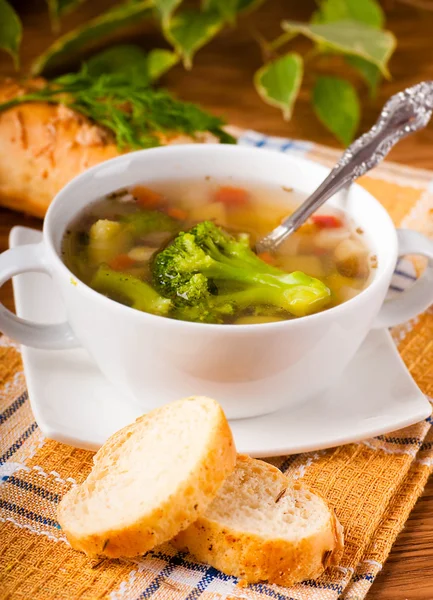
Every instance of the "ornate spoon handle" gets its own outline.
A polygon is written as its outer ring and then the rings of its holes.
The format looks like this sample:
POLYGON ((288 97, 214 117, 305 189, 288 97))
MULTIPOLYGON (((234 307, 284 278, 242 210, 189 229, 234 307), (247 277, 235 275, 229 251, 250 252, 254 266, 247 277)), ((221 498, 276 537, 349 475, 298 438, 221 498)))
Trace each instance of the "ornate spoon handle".
POLYGON ((366 133, 352 143, 344 152, 339 161, 319 187, 304 201, 298 209, 279 226, 258 242, 256 247, 258 251, 274 251, 288 236, 299 228, 323 203, 340 190, 379 164, 397 142, 401 139, 425 127, 431 118, 433 107, 433 81, 425 81, 392 96, 385 105, 375 125, 366 133))

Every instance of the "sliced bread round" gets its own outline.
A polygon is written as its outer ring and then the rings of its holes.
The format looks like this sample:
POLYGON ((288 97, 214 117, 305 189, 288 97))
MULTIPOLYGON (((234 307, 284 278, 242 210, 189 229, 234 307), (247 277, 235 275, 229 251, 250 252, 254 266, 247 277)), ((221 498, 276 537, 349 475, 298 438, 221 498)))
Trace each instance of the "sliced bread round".
POLYGON ((83 483, 69 491, 58 506, 58 520, 72 547, 91 556, 104 555, 108 557, 133 556, 139 555, 168 540, 195 520, 207 507, 215 496, 226 477, 233 471, 236 461, 236 453, 231 431, 221 407, 213 400, 203 397, 184 399, 161 407, 141 417, 109 438, 96 454, 92 471, 83 483))
POLYGON ((287 586, 303 580, 317 578, 329 564, 336 564, 342 554, 343 542, 342 528, 333 512, 322 498, 296 482, 291 482, 277 468, 264 462, 239 454, 235 471, 230 475, 209 507, 191 526, 177 535, 173 543, 178 549, 187 550, 199 559, 229 575, 240 577, 249 583, 264 581, 287 586))

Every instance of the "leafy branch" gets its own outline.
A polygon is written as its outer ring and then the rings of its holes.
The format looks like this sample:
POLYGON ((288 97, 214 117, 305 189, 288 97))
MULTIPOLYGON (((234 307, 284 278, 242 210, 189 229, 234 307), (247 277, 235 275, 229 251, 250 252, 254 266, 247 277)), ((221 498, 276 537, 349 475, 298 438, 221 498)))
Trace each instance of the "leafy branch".
MULTIPOLYGON (((284 33, 270 44, 271 48, 280 51, 297 36, 302 35, 313 42, 313 49, 303 57, 297 55, 297 72, 288 77, 282 67, 287 56, 293 58, 293 51, 269 62, 259 70, 261 83, 266 77, 268 82, 259 89, 259 93, 265 101, 275 105, 279 105, 285 115, 290 115, 297 97, 304 68, 304 63, 308 60, 309 71, 315 72, 311 52, 314 59, 324 55, 335 56, 345 63, 366 82, 370 91, 370 95, 374 95, 382 77, 389 77, 388 62, 395 48, 396 42, 393 34, 383 29, 384 15, 377 0, 321 0, 318 10, 313 14, 309 23, 283 21, 282 26, 284 33)), ((350 81, 334 76, 316 76, 312 91, 311 100, 316 116, 344 145, 349 144, 355 135, 359 125, 361 109, 357 91, 350 81)))
MULTIPOLYGON (((258 34, 265 61, 254 76, 255 89, 265 102, 282 110, 284 119, 290 119, 306 72, 312 80, 311 101, 316 117, 344 144, 350 143, 356 133, 360 121, 361 107, 357 91, 350 80, 357 76, 368 88, 373 97, 382 78, 390 78, 388 63, 397 43, 393 35, 384 28, 385 17, 378 0, 317 0, 318 7, 307 24, 283 19, 281 35, 276 40, 266 41, 258 34), (348 79, 338 77, 331 71, 325 76, 318 73, 317 64, 322 56, 331 56, 347 67, 348 79), (302 55, 293 47, 294 40, 300 36, 308 39, 312 44, 311 49, 302 55)), ((115 63, 127 71, 129 67, 147 72, 148 80, 154 80, 180 61, 190 70, 196 52, 227 27, 235 27, 237 19, 245 12, 257 9, 265 0, 196 0, 196 5, 189 3, 185 8, 183 0, 125 0, 66 34, 62 35, 33 63, 32 74, 42 74, 60 66, 67 59, 90 48, 119 30, 146 21, 156 22, 172 50, 155 49, 146 56, 136 47, 123 45, 120 55, 116 46, 99 55, 98 77, 115 63)), ((9 52, 17 63, 21 34, 21 25, 17 14, 6 0, 0 0, 0 47, 9 52)), ((87 0, 47 0, 53 26, 57 26, 63 16, 87 0)))

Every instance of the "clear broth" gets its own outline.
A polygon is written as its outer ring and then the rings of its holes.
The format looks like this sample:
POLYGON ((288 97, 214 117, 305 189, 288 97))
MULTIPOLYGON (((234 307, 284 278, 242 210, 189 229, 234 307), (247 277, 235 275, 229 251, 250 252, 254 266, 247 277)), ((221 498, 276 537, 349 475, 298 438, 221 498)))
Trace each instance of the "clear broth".
MULTIPOLYGON (((94 275, 101 264, 109 264, 114 270, 131 275, 152 285, 151 264, 156 253, 167 245, 178 232, 188 230, 198 222, 211 220, 232 234, 248 233, 252 248, 256 241, 277 226, 304 199, 303 195, 288 188, 259 185, 238 181, 223 181, 207 178, 199 180, 159 181, 118 191, 93 203, 71 224, 64 237, 62 250, 64 262, 77 277, 91 287, 94 275), (116 242, 111 249, 109 241, 102 241, 94 252, 89 241, 96 223, 100 220, 118 221, 148 210, 153 210, 168 215, 174 220, 168 231, 151 231, 133 236, 123 243, 116 242)), ((300 271, 323 282, 331 290, 331 298, 324 311, 356 296, 368 285, 372 270, 376 265, 376 257, 371 256, 364 233, 346 214, 331 207, 325 207, 320 211, 285 242, 274 255, 261 257, 286 273, 300 271)), ((249 306, 236 314, 225 317, 224 323, 239 324, 270 322, 295 318, 290 313, 279 308, 249 306)), ((114 300, 128 305, 126 299, 118 294, 106 294, 114 300)))

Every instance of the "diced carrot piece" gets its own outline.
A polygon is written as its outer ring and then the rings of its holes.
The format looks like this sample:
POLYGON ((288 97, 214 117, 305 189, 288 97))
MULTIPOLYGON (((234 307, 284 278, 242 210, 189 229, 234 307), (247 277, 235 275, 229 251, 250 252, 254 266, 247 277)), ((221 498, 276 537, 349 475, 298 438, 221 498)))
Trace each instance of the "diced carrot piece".
POLYGON ((239 207, 247 205, 249 200, 249 196, 247 191, 245 189, 236 187, 228 186, 221 186, 215 193, 215 201, 220 202, 228 207, 239 207))
POLYGON ((268 264, 273 265, 275 264, 275 258, 268 252, 265 251, 258 254, 258 256, 259 258, 268 264))
POLYGON ((144 186, 138 185, 131 190, 131 194, 135 197, 138 204, 143 207, 149 209, 154 209, 160 207, 163 203, 163 196, 159 193, 152 190, 144 186))
POLYGON ((333 215, 326 215, 318 214, 311 217, 312 221, 317 225, 322 228, 336 228, 341 227, 343 223, 342 223, 341 219, 333 215))
POLYGON ((126 254, 121 254, 112 259, 109 263, 109 267, 116 271, 121 271, 129 268, 136 263, 131 257, 126 254))
POLYGON ((184 210, 180 208, 176 207, 170 207, 165 210, 167 215, 175 219, 180 220, 186 220, 188 216, 188 213, 184 210))

